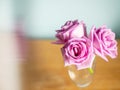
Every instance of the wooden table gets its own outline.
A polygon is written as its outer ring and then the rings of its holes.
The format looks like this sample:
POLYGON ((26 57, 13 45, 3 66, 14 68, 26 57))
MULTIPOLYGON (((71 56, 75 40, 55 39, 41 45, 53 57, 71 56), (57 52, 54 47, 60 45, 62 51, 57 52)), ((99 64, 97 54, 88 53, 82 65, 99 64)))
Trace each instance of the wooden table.
MULTIPOLYGON (((120 55, 115 59, 113 60, 109 58, 109 62, 106 62, 99 57, 96 57, 96 69, 93 81, 90 86, 89 86, 85 88, 78 88, 70 79, 67 73, 67 69, 64 66, 63 59, 60 51, 61 45, 55 45, 50 43, 54 40, 29 40, 28 45, 29 51, 27 60, 22 63, 22 67, 23 83, 23 90, 120 90, 120 55)), ((120 40, 116 40, 118 41, 118 49, 119 53, 117 54, 120 54, 120 40)))

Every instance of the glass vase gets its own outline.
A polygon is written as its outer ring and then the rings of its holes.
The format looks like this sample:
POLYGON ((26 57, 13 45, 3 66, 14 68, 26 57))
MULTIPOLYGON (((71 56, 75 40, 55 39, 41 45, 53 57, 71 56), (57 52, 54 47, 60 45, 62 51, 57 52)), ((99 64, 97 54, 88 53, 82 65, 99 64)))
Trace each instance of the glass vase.
POLYGON ((71 80, 79 87, 86 87, 90 85, 93 80, 93 78, 95 71, 95 64, 96 64, 94 60, 92 67, 92 71, 93 69, 92 73, 89 68, 84 69, 80 70, 77 70, 76 66, 74 65, 69 66, 67 67, 68 71, 68 74, 71 80))

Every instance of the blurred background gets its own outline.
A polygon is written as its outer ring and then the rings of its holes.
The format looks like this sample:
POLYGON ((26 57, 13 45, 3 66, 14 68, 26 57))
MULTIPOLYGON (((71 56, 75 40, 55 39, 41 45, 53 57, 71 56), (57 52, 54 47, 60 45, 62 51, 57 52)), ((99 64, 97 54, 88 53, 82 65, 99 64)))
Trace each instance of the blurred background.
POLYGON ((2 27, 8 24, 8 26, 10 26, 12 22, 13 18, 15 20, 22 19, 22 21, 24 24, 26 35, 31 38, 42 38, 53 39, 55 34, 55 30, 60 28, 67 20, 73 20, 78 19, 79 21, 83 20, 86 23, 87 27, 87 31, 89 34, 90 28, 93 26, 91 25, 95 25, 98 27, 104 24, 105 24, 115 32, 117 36, 117 38, 120 38, 120 29, 119 31, 120 25, 120 15, 119 17, 120 11, 120 7, 119 5, 120 1, 118 0, 90 0, 92 1, 84 0, 0 0, 0 27, 2 27))
MULTIPOLYGON (((21 61, 25 61, 26 57, 26 52, 29 51, 30 55, 26 58, 29 59, 30 60, 26 63, 31 63, 27 66, 30 68, 30 66, 37 66, 41 68, 39 64, 42 62, 43 59, 45 61, 47 67, 49 59, 47 60, 49 57, 53 57, 52 60, 55 60, 56 63, 58 63, 57 59, 62 57, 55 54, 57 53, 53 54, 53 56, 49 55, 49 53, 54 53, 51 49, 58 50, 55 46, 47 47, 47 45, 51 46, 50 42, 41 42, 41 43, 33 41, 27 40, 30 39, 55 39, 55 30, 60 29, 61 25, 63 25, 66 21, 78 19, 79 21, 83 20, 86 24, 87 28, 87 32, 89 33, 92 26, 94 25, 98 27, 99 27, 104 24, 106 24, 110 29, 111 27, 112 31, 116 33, 116 39, 120 38, 120 8, 119 3, 120 5, 120 0, 0 0, 0 90, 21 90, 21 72, 19 66, 21 62, 21 61), (40 46, 44 46, 45 48, 40 47, 40 46), (27 42, 28 44, 30 46, 27 46, 27 42), (45 53, 47 52, 48 54, 45 53), (40 61, 41 58, 41 62, 40 61)), ((61 59, 61 64, 61 68, 63 63, 61 59)), ((55 66, 52 63, 51 61, 51 66, 55 66)), ((34 72, 29 73, 27 74, 30 75, 34 72)), ((27 89, 30 90, 36 90, 34 89, 27 89)), ((58 52, 60 51, 55 51, 58 52)))

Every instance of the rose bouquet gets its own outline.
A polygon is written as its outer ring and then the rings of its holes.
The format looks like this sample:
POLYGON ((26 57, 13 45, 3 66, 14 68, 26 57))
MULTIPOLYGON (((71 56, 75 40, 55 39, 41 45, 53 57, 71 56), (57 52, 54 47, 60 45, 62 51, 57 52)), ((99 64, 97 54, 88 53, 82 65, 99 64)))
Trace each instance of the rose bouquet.
POLYGON ((89 68, 91 70, 93 69, 91 69, 95 56, 96 55, 97 55, 104 59, 105 61, 109 61, 108 60, 106 57, 106 56, 110 56, 111 58, 115 58, 117 55, 117 43, 115 39, 115 33, 112 32, 111 29, 108 28, 104 25, 98 28, 97 28, 94 26, 92 27, 89 35, 87 35, 86 30, 86 26, 84 22, 83 21, 79 22, 77 21, 79 20, 76 20, 72 21, 68 21, 60 28, 62 29, 55 31, 57 32, 56 36, 57 40, 55 43, 56 44, 62 44, 64 45, 61 49, 64 60, 64 62, 65 66, 74 65, 76 66, 78 70, 89 68))
POLYGON ((63 46, 61 49, 61 50, 63 57, 65 66, 68 66, 68 73, 70 77, 77 85, 77 86, 82 87, 88 86, 92 81, 94 68, 95 65, 94 64, 95 56, 97 55, 104 59, 105 61, 109 61, 108 60, 106 57, 107 56, 111 56, 109 57, 114 58, 116 57, 118 53, 117 52, 117 43, 115 39, 115 33, 112 32, 111 29, 108 28, 104 25, 98 28, 97 29, 94 25, 91 29, 90 34, 87 34, 86 31, 86 26, 84 22, 83 21, 79 22, 77 21, 79 20, 76 20, 72 21, 67 21, 61 28, 61 29, 56 31, 57 33, 56 35, 57 41, 53 43, 58 44, 63 44, 63 46))

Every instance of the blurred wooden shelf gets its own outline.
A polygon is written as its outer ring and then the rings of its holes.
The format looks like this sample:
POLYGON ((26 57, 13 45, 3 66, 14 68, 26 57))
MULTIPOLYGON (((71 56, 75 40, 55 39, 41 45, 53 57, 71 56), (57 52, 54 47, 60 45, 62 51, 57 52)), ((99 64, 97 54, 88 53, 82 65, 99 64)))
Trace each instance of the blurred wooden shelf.
POLYGON ((60 51, 61 45, 55 45, 51 43, 54 40, 30 40, 28 41, 29 51, 27 60, 23 63, 22 64, 22 68, 23 74, 22 72, 23 78, 23 89, 26 90, 120 90, 120 55, 119 57, 120 49, 120 40, 116 40, 118 41, 118 56, 117 58, 113 60, 109 58, 109 62, 106 62, 99 57, 96 57, 96 69, 93 81, 91 85, 85 88, 78 88, 70 79, 67 73, 67 69, 64 66, 64 65, 61 53, 60 51))

